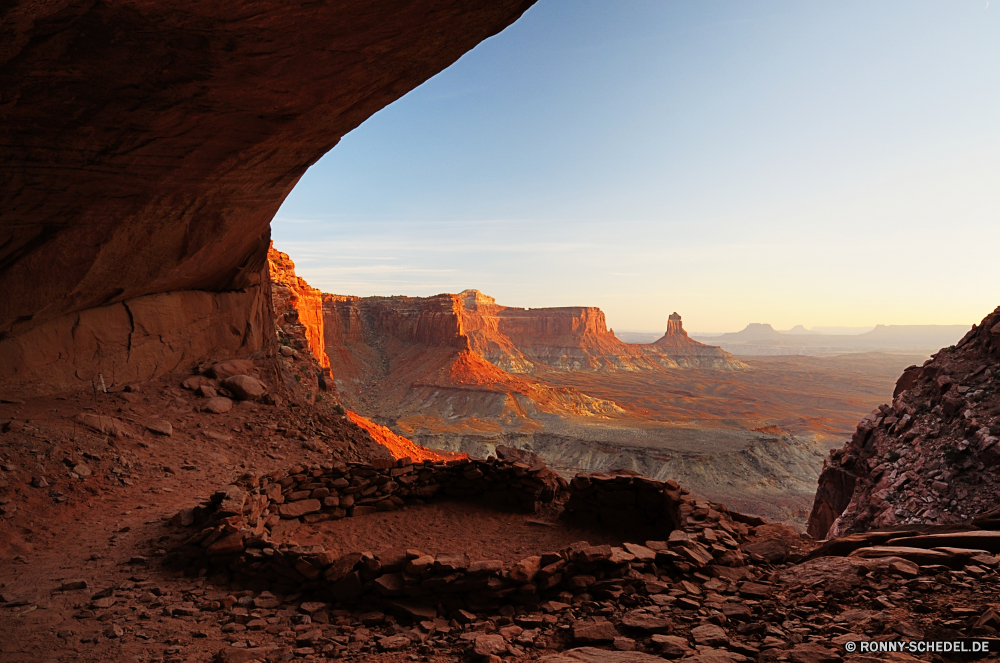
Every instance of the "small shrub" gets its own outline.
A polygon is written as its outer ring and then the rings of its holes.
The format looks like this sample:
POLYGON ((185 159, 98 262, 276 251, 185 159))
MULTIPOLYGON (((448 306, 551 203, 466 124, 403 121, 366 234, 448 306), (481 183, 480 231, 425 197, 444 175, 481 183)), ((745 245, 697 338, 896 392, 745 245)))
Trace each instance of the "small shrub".
POLYGON ((332 409, 336 412, 341 415, 345 415, 346 411, 344 407, 340 404, 336 404, 332 409))
POLYGON ((319 403, 323 401, 324 399, 323 395, 321 394, 316 394, 315 399, 316 402, 319 403))
POLYGON ((302 380, 302 376, 298 374, 295 375, 295 379, 298 383, 299 382, 302 380))

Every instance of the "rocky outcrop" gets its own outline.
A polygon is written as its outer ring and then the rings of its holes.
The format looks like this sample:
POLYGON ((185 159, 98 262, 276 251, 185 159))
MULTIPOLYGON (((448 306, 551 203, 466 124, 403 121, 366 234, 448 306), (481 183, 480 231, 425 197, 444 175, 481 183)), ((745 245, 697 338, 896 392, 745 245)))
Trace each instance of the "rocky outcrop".
POLYGON ((731 370, 741 370, 749 367, 718 347, 704 344, 690 338, 683 327, 681 316, 675 312, 668 317, 667 329, 664 336, 659 339, 648 347, 650 351, 663 354, 679 366, 689 368, 707 368, 731 370))
POLYGON ((427 0, 418 3, 387 0, 303 4, 176 0, 156 3, 16 0, 5 5, 0 28, 0 191, 4 204, 0 235, 0 383, 5 391, 40 393, 87 386, 99 374, 141 380, 207 357, 250 354, 272 339, 266 259, 271 218, 306 169, 365 119, 457 60, 463 53, 513 22, 534 0, 427 0))
POLYGON ((325 350, 324 317, 322 295, 321 291, 312 287, 303 279, 295 274, 295 266, 287 254, 275 250, 272 245, 268 252, 268 260, 271 283, 272 299, 275 312, 275 325, 279 327, 287 323, 300 323, 305 329, 305 339, 309 349, 321 367, 329 367, 330 363, 325 350))
POLYGON ((1000 393, 1000 307, 954 345, 940 351, 921 366, 911 366, 898 380, 892 404, 884 404, 862 419, 849 444, 831 452, 822 472, 809 524, 809 533, 817 538, 843 535, 886 526, 964 523, 1000 503, 1000 475, 995 468, 1000 455, 1000 393))

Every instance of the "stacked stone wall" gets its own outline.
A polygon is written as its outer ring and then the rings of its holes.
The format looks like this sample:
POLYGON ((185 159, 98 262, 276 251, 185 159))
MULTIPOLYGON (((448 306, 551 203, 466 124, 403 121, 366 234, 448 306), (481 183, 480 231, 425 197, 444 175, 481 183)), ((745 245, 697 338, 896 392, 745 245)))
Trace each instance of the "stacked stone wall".
POLYGON ((277 471, 259 477, 249 476, 216 492, 209 501, 175 515, 174 523, 199 530, 165 560, 191 576, 210 576, 214 582, 281 594, 307 594, 321 601, 345 605, 371 602, 416 618, 427 618, 460 610, 481 611, 507 604, 537 606, 545 602, 617 598, 623 593, 639 592, 645 584, 698 570, 729 581, 742 579, 747 558, 739 548, 749 530, 719 505, 694 499, 674 482, 660 482, 624 473, 578 475, 569 484, 543 465, 491 458, 413 464, 407 459, 370 464, 331 464, 277 471), (465 552, 428 555, 413 550, 361 551, 340 555, 316 546, 282 545, 270 539, 271 529, 284 519, 313 523, 395 509, 407 504, 418 505, 429 499, 480 499, 532 511, 540 503, 565 501, 568 517, 603 523, 619 513, 619 525, 641 517, 662 528, 662 540, 594 546, 582 541, 565 548, 505 564, 499 560, 473 560, 465 552))

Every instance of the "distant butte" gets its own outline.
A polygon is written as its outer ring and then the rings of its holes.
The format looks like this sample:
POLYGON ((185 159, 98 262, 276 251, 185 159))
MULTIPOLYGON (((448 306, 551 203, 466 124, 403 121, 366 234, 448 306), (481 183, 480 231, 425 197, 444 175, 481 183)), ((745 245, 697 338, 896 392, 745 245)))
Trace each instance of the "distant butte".
POLYGON ((668 317, 667 328, 664 336, 649 346, 653 350, 664 353, 680 366, 685 367, 695 367, 733 369, 745 368, 745 366, 728 353, 715 346, 707 345, 691 339, 683 328, 681 316, 676 311, 668 317))

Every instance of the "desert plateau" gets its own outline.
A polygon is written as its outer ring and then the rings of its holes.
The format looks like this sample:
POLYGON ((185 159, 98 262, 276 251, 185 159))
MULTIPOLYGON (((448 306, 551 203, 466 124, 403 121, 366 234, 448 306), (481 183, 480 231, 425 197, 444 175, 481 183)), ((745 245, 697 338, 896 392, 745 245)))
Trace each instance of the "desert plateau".
POLYGON ((332 3, 11 0, 0 11, 0 663, 523 663, 865 663, 1000 658, 1000 317, 994 265, 996 97, 987 79, 1000 62, 992 9, 927 3, 558 3, 551 0, 344 0, 332 3))

